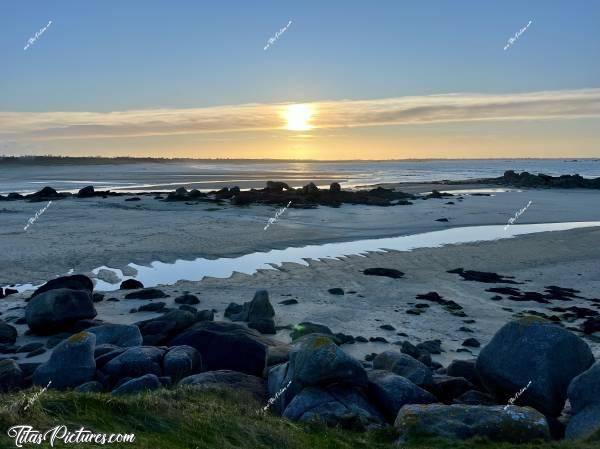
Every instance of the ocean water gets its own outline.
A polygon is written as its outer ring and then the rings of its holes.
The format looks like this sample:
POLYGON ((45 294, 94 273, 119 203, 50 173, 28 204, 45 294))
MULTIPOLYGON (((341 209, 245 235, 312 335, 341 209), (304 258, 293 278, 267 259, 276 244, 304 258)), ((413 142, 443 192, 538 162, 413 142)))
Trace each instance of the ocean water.
POLYGON ((182 186, 206 191, 236 185, 243 189, 264 187, 266 180, 284 181, 294 187, 302 186, 311 181, 320 186, 326 186, 335 181, 345 187, 392 182, 419 182, 499 177, 507 170, 524 171, 553 175, 578 174, 584 177, 600 177, 600 159, 581 159, 577 160, 446 160, 400 161, 315 162, 225 161, 208 161, 172 162, 166 161, 146 162, 43 165, 16 165, 0 161, 0 195, 11 192, 30 193, 48 185, 58 190, 75 192, 86 185, 94 185, 97 189, 123 191, 171 191, 182 186))

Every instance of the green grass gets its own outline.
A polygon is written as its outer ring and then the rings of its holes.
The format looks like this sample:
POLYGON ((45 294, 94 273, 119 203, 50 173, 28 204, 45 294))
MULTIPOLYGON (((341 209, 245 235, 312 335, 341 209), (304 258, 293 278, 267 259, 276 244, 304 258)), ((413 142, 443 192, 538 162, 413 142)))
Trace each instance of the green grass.
MULTIPOLYGON (((327 428, 318 424, 299 424, 271 415, 260 415, 256 412, 264 405, 237 391, 200 391, 187 387, 129 396, 113 396, 106 394, 44 391, 27 411, 22 408, 39 388, 16 394, 0 395, 0 448, 15 448, 14 439, 7 437, 7 430, 14 425, 30 425, 43 432, 57 425, 65 425, 72 431, 84 427, 97 433, 135 433, 135 443, 110 444, 58 444, 53 447, 71 448, 218 449, 397 449, 401 448, 422 449, 513 449, 515 445, 474 441, 464 442, 433 440, 418 440, 398 446, 393 443, 398 438, 392 428, 362 433, 327 428)), ((517 446, 522 449, 591 449, 594 443, 539 443, 517 446)), ((29 444, 23 448, 46 448, 51 446, 46 442, 41 445, 29 444)))

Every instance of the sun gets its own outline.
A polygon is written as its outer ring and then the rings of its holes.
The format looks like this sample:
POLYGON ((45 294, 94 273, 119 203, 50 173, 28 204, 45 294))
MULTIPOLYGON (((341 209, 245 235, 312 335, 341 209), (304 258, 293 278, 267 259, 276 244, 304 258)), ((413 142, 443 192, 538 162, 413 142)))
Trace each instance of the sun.
POLYGON ((294 104, 288 106, 286 112, 287 124, 286 129, 294 131, 305 131, 311 129, 312 127, 309 122, 313 114, 313 110, 310 105, 302 104, 294 104))

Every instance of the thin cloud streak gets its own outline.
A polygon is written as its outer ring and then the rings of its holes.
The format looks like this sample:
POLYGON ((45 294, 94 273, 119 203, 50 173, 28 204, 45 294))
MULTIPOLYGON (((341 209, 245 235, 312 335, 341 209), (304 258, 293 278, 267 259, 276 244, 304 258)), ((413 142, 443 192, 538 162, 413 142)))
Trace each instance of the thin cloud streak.
MULTIPOLYGON (((311 122, 312 129, 393 125, 405 125, 479 121, 564 119, 600 116, 600 88, 587 89, 549 91, 515 94, 486 94, 462 93, 369 100, 344 100, 307 103, 315 110, 311 122)), ((285 129, 285 113, 288 103, 271 104, 251 104, 185 109, 160 109, 124 111, 103 113, 89 112, 0 112, 0 137, 4 139, 21 139, 42 140, 96 138, 113 138, 225 132, 278 130, 285 129)))

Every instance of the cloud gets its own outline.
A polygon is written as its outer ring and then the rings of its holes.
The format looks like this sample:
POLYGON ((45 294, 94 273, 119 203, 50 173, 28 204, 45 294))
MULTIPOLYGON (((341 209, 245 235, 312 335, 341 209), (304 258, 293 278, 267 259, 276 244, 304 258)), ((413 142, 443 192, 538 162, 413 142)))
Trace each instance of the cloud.
MULTIPOLYGON (((367 100, 350 100, 311 102, 314 111, 311 123, 314 129, 394 125, 422 124, 500 120, 536 120, 560 118, 600 117, 600 88, 587 89, 548 91, 514 94, 490 94, 462 93, 367 100)), ((254 131, 284 129, 287 103, 271 104, 251 104, 181 109, 156 109, 110 112, 0 112, 0 138, 42 140, 96 138, 115 138, 219 132, 254 131)))

